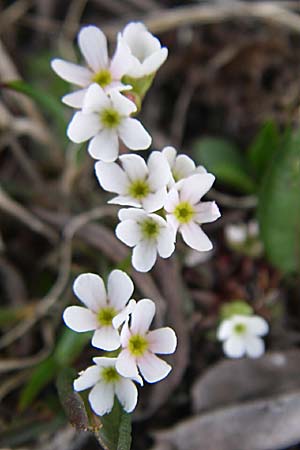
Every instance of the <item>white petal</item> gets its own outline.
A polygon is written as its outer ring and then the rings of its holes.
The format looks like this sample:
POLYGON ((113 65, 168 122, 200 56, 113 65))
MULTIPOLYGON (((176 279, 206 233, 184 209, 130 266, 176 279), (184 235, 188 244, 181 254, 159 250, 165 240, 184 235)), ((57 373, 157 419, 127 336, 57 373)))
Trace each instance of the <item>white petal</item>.
POLYGON ((118 80, 122 78, 128 71, 132 63, 131 53, 130 49, 125 41, 118 34, 117 47, 111 62, 110 69, 112 75, 114 79, 118 80))
POLYGON ((95 173, 101 187, 106 191, 121 194, 126 192, 129 181, 127 176, 118 164, 114 163, 107 163, 100 161, 95 164, 95 173))
POLYGON ((145 129, 141 123, 136 119, 131 118, 127 118, 123 120, 118 129, 120 138, 129 149, 136 150, 140 150, 147 149, 151 145, 152 139, 148 132, 145 129))
POLYGON ((139 180, 143 180, 147 177, 148 173, 148 169, 144 159, 141 156, 132 154, 128 154, 124 155, 121 155, 120 158, 121 163, 130 180, 132 181, 139 180))
POLYGON ((106 326, 100 328, 96 330, 94 334, 91 342, 94 347, 102 349, 108 351, 117 350, 120 346, 120 337, 118 331, 116 330, 111 326, 106 326))
POLYGON ((93 365, 84 370, 77 379, 74 380, 73 384, 74 390, 78 392, 92 387, 93 386, 99 381, 100 373, 99 369, 100 368, 95 365, 93 365))
POLYGON ((116 383, 115 390, 118 399, 123 407, 125 411, 129 413, 133 411, 136 406, 137 402, 138 393, 137 389, 135 385, 131 380, 123 378, 122 378, 116 383))
POLYGON ((232 320, 228 319, 229 320, 223 320, 218 328, 217 333, 217 339, 223 341, 229 338, 233 331, 233 328, 234 324, 232 320))
POLYGON ((73 84, 83 87, 87 86, 90 82, 92 75, 91 71, 86 68, 73 63, 69 62, 59 59, 55 59, 51 61, 51 66, 54 71, 63 79, 73 84))
POLYGON ((94 26, 88 26, 81 29, 78 36, 78 42, 81 52, 89 66, 93 69, 94 72, 98 72, 99 70, 107 67, 108 63, 107 47, 107 43, 106 38, 103 32, 98 28, 94 26))
POLYGON ((62 97, 62 102, 67 105, 71 107, 81 109, 83 105, 84 98, 87 92, 87 91, 86 87, 85 89, 81 89, 74 92, 68 94, 62 97))
POLYGON ((117 237, 124 243, 129 247, 133 247, 138 244, 141 238, 140 228, 139 226, 135 221, 131 220, 125 220, 118 224, 115 231, 117 237))
POLYGON ((177 177, 177 179, 180 179, 185 178, 192 174, 196 169, 194 161, 189 157, 186 155, 178 155, 175 162, 173 169, 173 170, 177 177))
POLYGON ((162 153, 167 160, 169 164, 170 168, 172 168, 175 163, 176 159, 177 152, 175 148, 171 146, 168 146, 162 149, 162 153))
POLYGON ((159 255, 163 258, 167 258, 171 256, 175 249, 175 234, 173 230, 169 225, 168 227, 162 228, 159 235, 157 239, 157 248, 159 255))
POLYGON ((126 117, 131 115, 132 113, 137 111, 137 108, 134 102, 133 102, 116 90, 114 90, 109 93, 112 103, 114 109, 117 110, 120 115, 126 117))
POLYGON ((221 214, 220 213, 219 209, 215 202, 200 202, 199 204, 195 206, 196 213, 195 217, 195 221, 201 224, 203 223, 207 223, 212 222, 219 218, 221 214))
POLYGON ((86 308, 78 306, 71 306, 66 308, 63 314, 63 319, 66 325, 73 330, 77 332, 84 332, 88 331, 95 330, 98 326, 97 316, 93 312, 86 308))
POLYGON ((141 209, 131 208, 124 208, 119 211, 118 216, 120 220, 131 220, 140 221, 147 217, 147 216, 146 212, 141 209))
POLYGON ((134 268, 138 271, 143 272, 148 272, 154 265, 157 257, 157 253, 156 246, 155 242, 141 241, 134 247, 132 255, 132 264, 134 268))
POLYGON ((125 322, 128 321, 128 318, 135 308, 136 304, 136 301, 133 299, 131 299, 125 308, 118 314, 114 317, 112 323, 114 328, 117 329, 125 322))
POLYGON ((267 334, 269 330, 269 327, 267 322, 261 317, 257 316, 252 316, 254 317, 249 317, 247 325, 250 332, 254 334, 259 336, 263 336, 267 334))
POLYGON ((174 186, 169 192, 166 198, 164 209, 168 212, 172 212, 175 208, 179 202, 179 195, 177 190, 174 186))
POLYGON ((157 211, 163 207, 166 201, 167 196, 167 192, 166 187, 162 187, 162 188, 153 193, 149 193, 146 197, 141 200, 141 203, 145 211, 149 212, 149 213, 157 211))
POLYGON ((170 214, 167 214, 166 217, 167 222, 170 226, 172 228, 173 232, 175 235, 176 236, 177 231, 180 225, 180 224, 177 219, 176 219, 174 215, 170 214))
POLYGON ((114 385, 110 383, 98 382, 93 388, 88 396, 89 402, 93 411, 98 415, 101 416, 110 412, 112 409, 114 402, 114 385))
POLYGON ((116 363, 116 369, 120 375, 121 375, 127 378, 131 378, 134 379, 138 377, 138 373, 137 366, 135 360, 131 355, 127 349, 121 351, 121 352, 118 356, 116 363))
POLYGON ((144 335, 148 330, 155 314, 155 304, 152 300, 148 299, 143 299, 138 301, 134 310, 132 314, 131 328, 132 334, 139 334, 144 335))
POLYGON ((110 274, 108 278, 108 283, 107 287, 108 297, 112 306, 118 311, 122 310, 126 304, 129 300, 134 290, 134 286, 132 281, 130 277, 124 272, 120 270, 113 270, 110 274))
POLYGON ((265 348, 264 342, 261 338, 254 336, 247 336, 246 340, 245 341, 246 352, 249 357, 253 358, 257 358, 263 355, 265 348))
POLYGON ((146 58, 147 59, 143 62, 142 67, 143 75, 147 75, 156 72, 159 68, 165 61, 167 59, 168 53, 168 48, 164 47, 162 48, 146 58))
POLYGON ((200 227, 195 222, 191 222, 183 225, 179 228, 183 238, 183 239, 187 245, 196 250, 201 251, 206 251, 210 250, 214 247, 211 242, 207 236, 200 227))
POLYGON ((214 175, 207 173, 202 174, 196 174, 189 177, 184 180, 181 186, 180 191, 180 197, 182 201, 187 201, 193 204, 198 203, 202 196, 207 193, 213 184, 215 179, 214 175))
POLYGON ((237 358, 242 357, 245 353, 245 343, 244 339, 235 335, 234 335, 230 337, 223 343, 223 348, 224 352, 228 357, 233 358, 237 358))
POLYGON ((177 338, 174 330, 168 327, 163 327, 165 328, 161 328, 151 331, 147 334, 147 338, 149 343, 149 348, 151 352, 161 354, 169 354, 174 353, 177 345, 177 338))
POLYGON ((117 358, 109 357, 94 357, 93 360, 97 366, 102 367, 108 367, 113 366, 114 368, 117 358))
POLYGON ((98 312, 100 308, 106 305, 106 291, 103 280, 99 275, 91 273, 86 273, 78 276, 75 280, 73 286, 73 290, 76 296, 90 309, 95 312, 98 312))
MULTIPOLYGON (((128 321, 129 320, 126 320, 121 330, 120 336, 120 340, 122 348, 124 348, 128 347, 128 343, 131 336, 131 332, 129 328, 128 321)), ((133 309, 137 306, 135 304, 133 309)))
POLYGON ((71 121, 68 126, 67 130, 67 134, 70 140, 76 143, 81 143, 86 141, 97 134, 101 128, 101 124, 98 115, 92 113, 90 114, 85 114, 80 111, 80 112, 75 113, 71 121))
POLYGON ((107 129, 103 129, 91 140, 88 147, 88 151, 91 156, 95 159, 101 160, 105 162, 112 162, 116 160, 118 156, 119 150, 119 146, 118 137, 115 131, 107 129))
POLYGON ((154 191, 166 186, 170 179, 171 173, 169 165, 166 159, 161 152, 153 151, 148 159, 148 163, 149 175, 148 180, 151 190, 154 191))
POLYGON ((171 370, 171 366, 164 361, 148 351, 144 356, 138 359, 137 364, 138 362, 138 367, 143 377, 147 382, 152 383, 158 382, 167 376, 171 370))
MULTIPOLYGON (((89 86, 89 87, 84 98, 83 107, 83 113, 93 113, 91 112, 98 113, 102 110, 111 106, 110 101, 105 92, 98 84, 94 83, 89 86)), ((100 118, 99 121, 100 123, 100 118)))
POLYGON ((141 202, 138 200, 134 199, 128 195, 119 195, 108 201, 109 204, 113 204, 125 206, 134 206, 132 207, 140 208, 141 206, 141 202))
POLYGON ((105 87, 104 88, 104 89, 107 94, 109 94, 112 92, 110 91, 116 90, 121 92, 124 91, 128 91, 132 89, 132 86, 130 85, 126 85, 122 83, 119 81, 112 81, 110 84, 105 87))

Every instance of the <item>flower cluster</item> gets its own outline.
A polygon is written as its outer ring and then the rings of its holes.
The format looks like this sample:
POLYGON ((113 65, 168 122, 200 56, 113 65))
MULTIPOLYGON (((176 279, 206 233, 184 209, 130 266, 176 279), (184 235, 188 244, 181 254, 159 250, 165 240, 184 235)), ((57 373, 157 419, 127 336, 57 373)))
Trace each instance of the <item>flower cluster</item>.
POLYGON ((155 303, 149 299, 142 299, 137 302, 131 298, 134 288, 132 281, 126 273, 120 270, 114 270, 109 274, 106 290, 102 277, 91 273, 82 274, 76 278, 73 287, 74 293, 85 306, 71 306, 66 308, 63 315, 63 319, 68 327, 77 332, 94 331, 91 343, 94 347, 107 351, 115 350, 118 355, 114 357, 101 356, 92 359, 95 364, 80 373, 78 378, 74 380, 74 390, 79 391, 92 388, 89 394, 89 402, 94 412, 100 416, 110 412, 113 406, 115 394, 126 412, 132 412, 137 403, 137 390, 134 381, 143 386, 143 379, 150 383, 160 381, 169 374, 172 367, 155 354, 170 354, 175 351, 177 343, 175 332, 169 327, 148 331, 155 314, 155 303))
POLYGON ((202 198, 212 186, 215 178, 201 166, 196 167, 192 159, 185 155, 178 155, 176 150, 169 146, 160 151, 151 152, 147 162, 140 156, 133 154, 124 154, 119 157, 119 140, 130 150, 145 150, 151 145, 152 139, 139 120, 131 116, 141 107, 141 102, 152 81, 157 70, 167 57, 167 49, 140 23, 133 22, 128 24, 117 37, 117 47, 111 61, 108 56, 106 38, 100 29, 94 26, 85 27, 79 33, 78 44, 86 62, 84 67, 58 59, 52 60, 52 67, 59 76, 82 88, 63 97, 63 102, 80 110, 75 113, 68 127, 67 134, 72 141, 77 143, 89 141, 88 151, 91 156, 98 160, 95 164, 96 176, 103 189, 116 195, 108 202, 129 207, 119 211, 120 222, 116 229, 116 235, 123 243, 133 248, 132 257, 132 265, 137 271, 146 272, 152 268, 158 255, 163 258, 169 258, 174 251, 177 231, 181 234, 186 244, 197 251, 209 251, 212 247, 212 243, 202 229, 201 225, 215 220, 221 215, 214 201, 203 202, 202 198))

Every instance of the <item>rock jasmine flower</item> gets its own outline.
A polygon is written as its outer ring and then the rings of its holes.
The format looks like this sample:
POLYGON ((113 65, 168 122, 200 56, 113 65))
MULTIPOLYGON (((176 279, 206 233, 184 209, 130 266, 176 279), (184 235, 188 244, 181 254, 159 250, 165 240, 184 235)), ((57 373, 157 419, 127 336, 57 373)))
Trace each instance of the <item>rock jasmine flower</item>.
POLYGON ((80 109, 83 104, 84 97, 90 84, 96 83, 108 93, 113 89, 124 90, 130 89, 132 87, 123 84, 120 80, 129 69, 132 62, 130 49, 124 40, 118 38, 117 47, 114 55, 110 61, 108 56, 107 45, 107 41, 105 36, 101 30, 95 26, 87 26, 82 28, 78 35, 78 44, 81 52, 86 62, 87 66, 82 66, 59 59, 52 60, 51 65, 53 70, 63 79, 82 88, 72 93, 68 94, 63 97, 62 101, 69 106, 80 109))
POLYGON ((150 270, 154 265, 158 254, 163 258, 169 258, 175 249, 175 234, 171 226, 160 216, 156 214, 147 214, 144 210, 132 208, 128 209, 121 209, 119 212, 119 217, 121 221, 116 228, 116 236, 129 247, 133 247, 132 260, 132 265, 137 271, 146 272, 150 270))
POLYGON ((115 90, 107 94, 104 91, 98 84, 94 83, 88 89, 84 99, 82 111, 75 113, 67 129, 67 135, 73 142, 78 143, 84 142, 91 139, 88 147, 88 151, 93 158, 102 160, 106 162, 112 162, 117 159, 119 151, 119 137, 129 149, 136 150, 147 149, 150 145, 152 140, 151 137, 142 125, 137 119, 130 117, 137 109, 135 104, 127 98, 115 90))
POLYGON ((267 334, 269 329, 268 324, 264 319, 258 316, 234 315, 231 317, 223 321, 218 328, 217 335, 218 339, 223 342, 223 348, 225 355, 231 358, 238 358, 246 355, 252 358, 260 357, 264 352, 264 342, 260 337, 267 334))
POLYGON ((162 151, 162 153, 167 160, 171 171, 171 177, 168 186, 170 188, 177 182, 182 179, 186 178, 194 174, 199 173, 207 173, 206 169, 202 166, 197 167, 192 159, 185 154, 181 154, 177 155, 177 152, 175 148, 171 146, 166 146, 162 151))
POLYGON ((134 288, 132 281, 126 273, 120 270, 113 270, 108 277, 107 293, 101 276, 91 273, 81 274, 76 279, 73 286, 74 293, 85 306, 70 306, 65 309, 63 316, 64 321, 68 327, 77 332, 83 332, 95 330, 92 340, 92 346, 109 351, 119 348, 120 344, 120 337, 117 329, 127 318, 128 314, 132 311, 135 304, 134 300, 129 300, 133 292, 134 288), (115 319, 115 328, 113 325, 112 320, 115 319))
POLYGON ((139 371, 145 380, 150 383, 158 382, 167 376, 171 370, 171 366, 161 359, 156 356, 156 354, 169 354, 174 353, 177 343, 176 333, 169 327, 160 328, 149 332, 149 328, 155 314, 155 305, 153 301, 149 299, 141 299, 136 305, 132 313, 130 327, 128 321, 124 323, 121 333, 121 341, 122 349, 116 361, 116 369, 122 376, 136 379, 139 375, 139 371))
POLYGON ((140 78, 151 74, 157 71, 167 58, 168 54, 168 51, 166 47, 161 47, 160 41, 148 31, 144 24, 137 22, 130 22, 124 29, 121 35, 122 40, 127 44, 131 51, 132 57, 131 55, 132 62, 126 74, 133 78, 140 78))
POLYGON ((96 357, 92 360, 96 363, 80 373, 78 378, 74 380, 74 390, 78 392, 91 388, 88 398, 92 409, 97 415, 101 416, 110 412, 112 409, 114 401, 115 394, 125 411, 129 413, 133 411, 137 403, 138 392, 136 387, 131 379, 122 377, 116 370, 115 366, 116 362, 116 358, 100 357, 96 357))
POLYGON ((193 175, 185 179, 181 180, 169 191, 166 202, 164 207, 167 212, 167 222, 173 227, 174 231, 180 232, 185 243, 192 248, 199 251, 207 251, 212 249, 212 243, 201 228, 201 224, 215 221, 221 215, 215 202, 201 202, 202 195, 206 194, 211 187, 215 179, 214 175, 207 173, 202 173, 193 175))
POLYGON ((101 186, 107 191, 116 193, 119 195, 108 202, 110 203, 144 208, 148 212, 156 211, 162 208, 165 202, 167 194, 166 186, 171 176, 168 164, 161 152, 153 151, 150 156, 147 165, 141 156, 137 155, 123 155, 119 158, 121 166, 115 163, 110 163, 98 162, 95 166, 96 175, 101 186))

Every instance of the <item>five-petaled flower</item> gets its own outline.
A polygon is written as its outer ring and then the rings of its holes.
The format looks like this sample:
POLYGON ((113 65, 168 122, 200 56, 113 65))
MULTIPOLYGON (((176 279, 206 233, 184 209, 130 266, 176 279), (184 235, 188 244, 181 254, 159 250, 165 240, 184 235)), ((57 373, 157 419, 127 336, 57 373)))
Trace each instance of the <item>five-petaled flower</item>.
POLYGON ((171 171, 171 176, 168 185, 169 189, 177 182, 182 179, 186 178, 194 174, 199 173, 207 173, 206 169, 202 166, 197 167, 192 159, 185 154, 181 154, 177 155, 177 152, 175 148, 171 146, 168 146, 162 149, 162 153, 167 160, 171 171))
POLYGON ((88 86, 93 83, 98 83, 107 93, 113 89, 122 90, 132 89, 130 85, 125 85, 120 81, 124 74, 127 73, 132 63, 131 51, 125 41, 118 36, 117 47, 114 55, 110 61, 108 55, 106 37, 100 29, 94 26, 87 26, 82 28, 78 35, 78 42, 80 50, 86 61, 87 67, 82 66, 59 59, 55 59, 51 61, 52 68, 60 77, 69 82, 82 88, 63 97, 62 101, 69 106, 80 109, 83 104, 84 97, 87 91, 88 86))
POLYGON ((126 74, 133 78, 140 78, 152 74, 158 70, 160 66, 164 63, 168 55, 168 51, 166 47, 161 47, 160 41, 148 31, 144 24, 139 22, 130 22, 124 29, 121 35, 121 39, 127 44, 131 51, 131 64, 126 74))
POLYGON ((252 358, 260 357, 264 352, 264 342, 260 337, 267 334, 269 329, 268 324, 262 317, 256 316, 238 315, 234 315, 228 319, 225 319, 220 325, 217 332, 217 336, 220 341, 223 341, 223 350, 227 357, 234 358, 238 358, 247 355, 252 358))
POLYGON ((115 163, 105 163, 101 161, 95 164, 96 175, 101 186, 107 191, 116 193, 119 195, 108 202, 111 203, 137 207, 141 207, 148 212, 156 211, 162 208, 166 200, 167 192, 166 186, 171 176, 168 164, 161 152, 155 151, 150 154, 147 165, 142 156, 136 155, 123 155, 119 157, 121 167, 115 163))
POLYGON ((215 178, 212 174, 206 173, 202 173, 193 175, 180 181, 169 191, 166 202, 164 207, 167 212, 167 220, 174 230, 180 232, 185 243, 195 250, 202 251, 207 251, 212 249, 212 243, 200 227, 201 224, 214 221, 221 215, 215 202, 200 202, 201 198, 211 187, 215 178))
MULTIPOLYGON (((115 367, 116 362, 116 358, 108 357, 94 357, 93 360, 95 364, 80 373, 78 378, 74 380, 74 390, 78 392, 91 388, 88 398, 92 409, 97 415, 101 416, 108 413, 112 410, 115 394, 125 411, 129 413, 133 411, 136 405, 138 394, 136 386, 131 379, 122 377, 117 371, 115 367)), ((142 381, 138 379, 136 381, 142 381)))
POLYGON ((73 142, 78 143, 84 142, 91 139, 88 147, 88 151, 93 158, 102 160, 106 162, 112 162, 117 159, 119 151, 119 137, 129 149, 136 150, 147 149, 150 145, 152 140, 151 137, 142 125, 137 119, 130 117, 137 109, 135 104, 115 89, 107 94, 98 84, 93 83, 88 89, 84 98, 83 107, 81 111, 75 113, 68 127, 67 132, 68 136, 73 142))
POLYGON ((134 288, 132 281, 126 273, 120 270, 113 270, 108 277, 107 292, 103 281, 101 277, 95 274, 89 273, 79 275, 74 282, 73 289, 76 296, 84 303, 86 307, 76 306, 71 306, 66 308, 63 315, 63 319, 68 327, 77 332, 83 332, 95 330, 92 340, 92 345, 96 347, 109 351, 118 349, 120 345, 120 336, 117 328, 125 321, 135 305, 135 300, 129 300, 133 292, 134 288))
POLYGON ((148 383, 153 383, 161 380, 167 376, 171 370, 171 366, 161 359, 156 356, 156 354, 170 354, 175 351, 177 343, 177 339, 174 331, 168 327, 160 328, 153 331, 149 331, 149 327, 153 319, 155 312, 155 306, 154 302, 148 299, 141 299, 136 305, 132 313, 130 327, 127 320, 124 324, 121 333, 121 341, 122 349, 116 361, 116 369, 122 376, 134 379, 138 378, 139 372, 148 383))
POLYGON ((132 255, 132 265, 137 271, 146 272, 150 270, 155 263, 157 257, 157 253, 163 258, 169 258, 175 249, 175 234, 172 228, 162 217, 157 214, 148 214, 142 209, 129 208, 119 210, 119 217, 121 221, 116 228, 116 235, 120 240, 130 247, 134 247, 132 255))

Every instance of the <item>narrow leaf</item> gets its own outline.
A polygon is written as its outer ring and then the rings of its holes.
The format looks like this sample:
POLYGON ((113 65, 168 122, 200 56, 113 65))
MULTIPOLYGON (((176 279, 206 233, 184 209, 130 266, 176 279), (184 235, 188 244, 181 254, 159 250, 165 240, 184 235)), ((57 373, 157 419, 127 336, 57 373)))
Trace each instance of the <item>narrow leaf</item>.
POLYGON ((300 271, 300 157, 300 130, 293 134, 289 134, 285 139, 283 144, 276 154, 271 165, 264 178, 262 188, 259 196, 258 215, 260 225, 261 235, 267 255, 272 263, 285 273, 295 273, 300 271))
POLYGON ((260 179, 265 172, 280 144, 280 135, 277 126, 274 122, 269 121, 262 127, 248 151, 248 159, 255 174, 257 179, 260 179))
POLYGON ((77 373, 75 369, 69 368, 65 368, 60 371, 57 380, 57 388, 60 400, 67 417, 72 425, 78 430, 84 431, 88 430, 89 424, 88 416, 85 407, 84 403, 81 397, 78 393, 73 390, 73 381, 76 377, 77 373))
POLYGON ((197 164, 203 165, 207 170, 211 172, 216 176, 218 181, 245 193, 253 193, 255 190, 255 184, 249 173, 248 173, 246 160, 243 157, 239 152, 235 145, 228 141, 223 139, 208 137, 196 141, 193 151, 194 158, 197 164))

